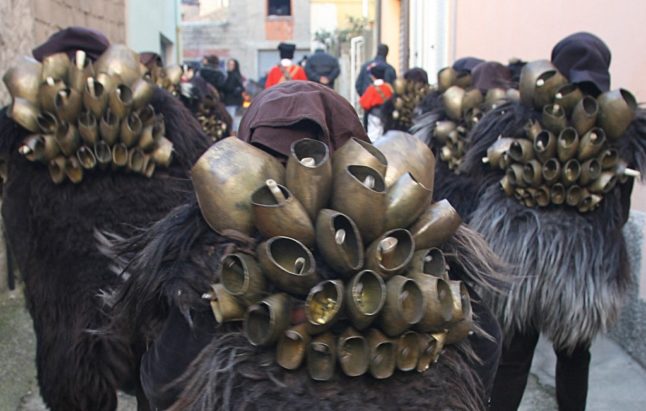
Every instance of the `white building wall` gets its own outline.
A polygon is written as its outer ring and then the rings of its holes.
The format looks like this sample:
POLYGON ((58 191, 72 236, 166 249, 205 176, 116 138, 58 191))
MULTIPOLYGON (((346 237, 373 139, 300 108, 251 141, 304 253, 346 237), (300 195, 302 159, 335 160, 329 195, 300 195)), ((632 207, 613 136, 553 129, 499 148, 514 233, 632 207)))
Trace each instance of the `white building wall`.
POLYGON ((153 51, 163 56, 165 65, 177 62, 178 51, 177 46, 177 24, 180 4, 180 0, 127 0, 126 9, 126 31, 127 45, 138 52, 153 51))

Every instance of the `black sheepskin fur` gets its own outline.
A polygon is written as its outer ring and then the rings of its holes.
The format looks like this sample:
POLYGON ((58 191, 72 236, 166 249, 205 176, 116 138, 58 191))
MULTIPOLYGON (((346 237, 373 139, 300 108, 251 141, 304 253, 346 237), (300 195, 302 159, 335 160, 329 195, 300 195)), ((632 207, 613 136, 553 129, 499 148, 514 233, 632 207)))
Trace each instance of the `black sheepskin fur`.
MULTIPOLYGON (((480 188, 479 205, 469 219, 470 225, 484 236, 497 254, 512 266, 516 280, 508 294, 488 295, 490 305, 499 317, 507 338, 529 326, 539 329, 561 349, 572 349, 578 344, 589 343, 597 333, 605 331, 618 316, 624 295, 631 285, 626 248, 621 230, 628 217, 632 178, 605 194, 599 208, 592 212, 582 214, 565 207, 527 208, 503 194, 498 185, 503 171, 492 169, 481 162, 488 148, 498 136, 518 136, 529 119, 536 116, 535 112, 519 104, 509 103, 490 112, 481 120, 470 136, 469 146, 461 171, 472 178, 480 188)), ((617 145, 622 158, 644 175, 646 168, 646 112, 638 110, 637 116, 617 145)))
POLYGON ((32 317, 37 340, 36 364, 41 395, 51 410, 115 410, 117 401, 116 392, 118 388, 133 390, 138 384, 138 342, 120 333, 104 334, 93 332, 106 326, 110 313, 101 295, 111 292, 123 281, 110 270, 111 261, 98 250, 94 236, 96 230, 105 230, 128 236, 166 215, 172 208, 183 202, 193 191, 187 171, 210 143, 190 113, 180 102, 165 91, 157 90, 152 101, 155 110, 165 116, 166 135, 174 144, 174 161, 169 169, 158 168, 152 179, 122 171, 102 171, 86 172, 83 181, 77 185, 68 182, 58 185, 52 183, 45 165, 27 161, 17 150, 22 140, 28 133, 7 117, 5 109, 0 114, 0 154, 8 164, 8 177, 4 185, 2 211, 9 244, 24 279, 27 307, 32 317))
MULTIPOLYGON (((292 372, 283 370, 271 361, 267 362, 268 354, 250 345, 242 333, 239 325, 226 325, 219 327, 210 343, 192 363, 184 374, 172 384, 182 392, 172 410, 230 410, 308 409, 325 410, 342 409, 393 410, 397 409, 482 410, 486 401, 478 375, 474 369, 474 359, 468 343, 447 347, 439 362, 426 374, 402 373, 385 381, 376 381, 372 377, 348 378, 339 376, 331 382, 319 383, 312 381, 303 370, 292 372)), ((120 263, 123 274, 129 278, 112 300, 115 324, 131 321, 133 334, 143 330, 150 342, 156 338, 171 307, 177 307, 191 325, 191 313, 209 309, 208 302, 201 297, 217 279, 220 258, 224 253, 239 250, 254 254, 256 240, 240 235, 221 236, 212 231, 203 219, 197 203, 193 201, 176 209, 149 229, 127 240, 113 235, 100 235, 104 250, 120 263)), ((496 278, 503 268, 482 237, 463 225, 443 248, 454 273, 479 289, 495 290, 500 284, 496 278)))

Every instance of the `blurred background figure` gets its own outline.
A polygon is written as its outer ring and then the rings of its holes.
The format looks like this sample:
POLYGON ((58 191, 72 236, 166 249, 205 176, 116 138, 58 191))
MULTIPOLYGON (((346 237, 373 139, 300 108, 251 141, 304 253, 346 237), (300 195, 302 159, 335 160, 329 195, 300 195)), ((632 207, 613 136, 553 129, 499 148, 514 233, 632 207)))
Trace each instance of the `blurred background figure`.
POLYGON ((202 66, 199 70, 199 75, 203 78, 220 93, 222 93, 222 88, 226 79, 225 75, 219 68, 219 58, 215 55, 208 55, 203 58, 202 62, 202 66))
POLYGON ((373 81, 366 89, 365 93, 360 97, 360 104, 364 111, 364 126, 371 141, 373 142, 383 135, 383 124, 381 120, 381 107, 393 96, 393 90, 392 86, 384 81, 384 77, 387 70, 386 64, 375 64, 369 68, 370 79, 373 81))
POLYGON ((281 60, 279 64, 275 66, 269 71, 265 85, 265 89, 280 83, 291 80, 308 80, 304 69, 300 65, 294 64, 293 60, 296 47, 293 43, 279 43, 278 48, 281 60))
POLYGON ((314 81, 334 89, 334 83, 340 72, 340 66, 337 58, 326 52, 325 47, 322 43, 318 43, 315 48, 315 52, 307 60, 305 67, 308 80, 314 81))
POLYGON ((233 124, 232 131, 236 132, 237 131, 241 113, 240 112, 243 102, 243 94, 245 90, 244 84, 245 80, 240 71, 239 62, 235 59, 229 59, 227 62, 227 76, 223 86, 223 94, 222 98, 228 113, 233 119, 233 124))
POLYGON ((374 59, 363 64, 360 70, 359 75, 355 83, 355 88, 358 94, 362 96, 373 81, 370 77, 369 69, 376 64, 379 64, 385 66, 385 73, 383 79, 386 82, 392 85, 396 77, 396 72, 393 66, 387 63, 386 59, 389 51, 387 44, 379 44, 377 48, 377 54, 374 59))

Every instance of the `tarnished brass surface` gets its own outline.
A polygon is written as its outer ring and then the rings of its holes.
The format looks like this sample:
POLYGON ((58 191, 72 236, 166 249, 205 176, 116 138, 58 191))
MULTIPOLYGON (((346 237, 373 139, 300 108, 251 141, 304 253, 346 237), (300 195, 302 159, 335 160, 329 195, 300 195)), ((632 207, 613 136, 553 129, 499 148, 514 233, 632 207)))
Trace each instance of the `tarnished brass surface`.
POLYGON ((526 139, 517 139, 510 145, 508 153, 511 159, 517 162, 521 163, 525 163, 531 160, 534 156, 533 150, 533 146, 532 142, 526 139))
POLYGON ((54 105, 58 118, 66 122, 75 122, 79 116, 82 106, 82 101, 81 94, 75 90, 70 88, 66 88, 60 90, 55 97, 54 105))
POLYGON ((417 366, 420 355, 421 344, 420 337, 415 331, 405 331, 396 341, 396 364, 398 369, 402 371, 409 371, 414 370, 417 366))
POLYGON ((156 147, 152 153, 152 157, 155 163, 163 167, 168 167, 172 160, 174 150, 173 148, 173 144, 170 140, 165 137, 160 137, 156 143, 156 147))
POLYGON ((264 346, 274 343, 285 331, 289 327, 291 303, 288 295, 284 293, 279 293, 272 295, 249 307, 244 318, 244 331, 250 343, 255 346, 264 346))
POLYGON ((132 148, 128 150, 128 159, 127 168, 131 171, 138 173, 142 173, 143 171, 145 156, 144 152, 138 148, 132 148))
POLYGON ((221 269, 219 276, 221 283, 228 293, 247 305, 252 304, 258 301, 266 289, 266 281, 258 263, 252 256, 241 253, 228 254, 222 258, 221 269))
POLYGON ((50 135, 30 135, 24 139, 18 151, 30 161, 48 161, 57 157, 60 153, 60 149, 54 136, 50 135))
POLYGON ((312 339, 308 347, 306 360, 308 373, 313 380, 318 381, 327 381, 333 378, 336 366, 336 347, 334 335, 331 333, 324 333, 312 339))
POLYGON ((57 118, 51 113, 47 112, 42 112, 38 115, 37 120, 39 129, 44 133, 49 134, 56 134, 59 130, 60 125, 57 118))
POLYGON ((637 107, 637 103, 635 98, 628 90, 622 89, 618 89, 602 93, 597 99, 599 106, 598 125, 604 129, 608 138, 612 140, 615 140, 622 136, 634 118, 637 107))
MULTIPOLYGON (((228 229, 236 230, 250 235, 253 230, 253 218, 251 206, 251 193, 263 184, 268 179, 273 179, 279 184, 284 184, 284 168, 278 160, 261 150, 234 137, 228 137, 211 146, 198 160, 192 168, 192 180, 202 214, 211 228, 220 233, 228 229)), ((155 161, 159 164, 156 154, 155 161)))
POLYGON ((580 161, 584 161, 598 155, 598 154, 604 146, 606 141, 605 133, 602 128, 594 127, 584 134, 579 143, 577 156, 580 161))
POLYGON ((128 163, 128 148, 122 143, 117 143, 112 148, 112 162, 115 167, 125 167, 128 163))
POLYGON ((365 374, 368 370, 370 363, 370 348, 365 337, 350 326, 338 337, 337 350, 337 354, 341 368, 344 374, 353 377, 359 376, 365 374))
POLYGON ((344 173, 349 165, 361 165, 372 168, 383 177, 386 173, 386 169, 388 164, 386 158, 381 151, 370 143, 353 137, 349 140, 340 148, 335 151, 332 157, 333 171, 334 179, 340 173, 344 173))
POLYGON ((136 144, 142 131, 143 126, 140 119, 136 113, 132 113, 122 121, 121 126, 121 134, 120 132, 121 141, 129 147, 131 147, 136 144))
POLYGON ((463 112, 463 100, 465 96, 465 90, 457 86, 450 86, 442 95, 442 100, 447 116, 453 120, 460 120, 462 116, 463 112))
POLYGON ((484 100, 482 93, 479 89, 474 89, 469 90, 465 92, 462 101, 462 111, 461 116, 463 115, 467 118, 469 116, 465 114, 480 106, 484 100))
POLYGON ((3 77, 3 81, 14 100, 18 98, 33 105, 38 104, 38 93, 40 88, 41 82, 42 64, 31 57, 21 56, 13 63, 10 69, 6 71, 3 77))
POLYGON ((429 206, 410 229, 413 237, 416 250, 428 248, 438 247, 451 238, 459 226, 463 222, 457 212, 446 199, 444 199, 429 206))
POLYGON ((45 112, 55 113, 55 100, 58 92, 65 89, 65 83, 59 80, 56 81, 50 78, 41 84, 39 91, 39 99, 38 99, 41 111, 47 111, 45 112))
POLYGON ((415 249, 415 244, 411 233, 405 229, 393 229, 385 233, 378 238, 370 245, 366 251, 366 268, 375 271, 386 280, 394 275, 403 273, 408 267, 412 259, 415 249))
POLYGON ((568 116, 570 116, 574 108, 579 102, 583 97, 583 95, 579 88, 574 84, 569 83, 562 86, 557 90, 554 99, 554 103, 560 105, 568 116))
POLYGON ((527 63, 522 69, 519 82, 519 89, 521 102, 527 106, 534 106, 534 98, 536 93, 537 81, 548 73, 552 73, 557 71, 550 61, 546 60, 537 60, 527 63))
POLYGON ((66 160, 64 156, 59 156, 52 160, 48 164, 48 169, 50 176, 51 180, 56 184, 60 184, 65 180, 66 176, 65 172, 66 160))
POLYGON ((392 337, 397 336, 413 325, 418 323, 421 319, 424 313, 424 301, 420 287, 416 281, 410 278, 399 275, 396 275, 386 282, 386 299, 379 320, 381 330, 387 335, 392 337))
POLYGON ((411 261, 410 266, 411 272, 419 272, 432 275, 447 280, 448 278, 448 266, 443 252, 438 248, 431 248, 429 249, 423 249, 415 252, 411 261))
POLYGON ((354 276, 346 286, 346 311, 352 322, 355 327, 360 330, 367 328, 372 323, 383 307, 386 297, 386 287, 382 278, 375 272, 368 270, 363 270, 354 276))
POLYGON ((293 370, 299 368, 305 358, 311 339, 310 335, 307 333, 305 324, 300 324, 288 329, 281 335, 278 341, 276 351, 276 360, 279 365, 286 369, 293 370))
POLYGON ((574 159, 570 159, 563 165, 562 174, 562 182, 566 187, 571 185, 577 182, 581 174, 581 165, 578 161, 574 159))
POLYGON ((564 111, 561 107, 556 104, 551 105, 547 105, 543 107, 542 116, 542 123, 546 129, 552 132, 556 135, 560 133, 567 125, 567 119, 564 111))
POLYGON ((457 74, 455 70, 451 67, 446 67, 438 71, 437 78, 437 87, 439 92, 443 92, 452 86, 453 86, 457 78, 457 74))
POLYGON ((552 103, 558 90, 563 86, 567 84, 568 81, 557 69, 542 72, 537 79, 535 84, 533 100, 534 100, 534 106, 539 108, 552 103))
POLYGON ((616 175, 612 172, 605 171, 601 173, 598 179, 592 182, 589 187, 589 191, 593 193, 606 193, 612 190, 615 186, 617 182, 616 175))
POLYGON ((551 158, 544 163, 542 169, 542 175, 544 180, 546 184, 550 185, 559 180, 561 176, 561 165, 560 161, 556 158, 551 158))
POLYGON ((550 203, 550 191, 545 185, 538 187, 533 195, 533 197, 536 202, 539 206, 544 207, 548 206, 550 203))
POLYGON ((390 339, 385 336, 377 329, 370 329, 367 335, 367 339, 370 350, 370 361, 369 370, 371 375, 377 379, 386 379, 393 375, 396 367, 396 344, 390 339))
POLYGON ((139 64, 139 58, 138 54, 124 45, 118 44, 113 44, 108 48, 94 64, 95 71, 98 73, 105 73, 113 76, 117 76, 122 80, 124 84, 129 86, 141 76, 139 64))
POLYGON ((535 137, 533 146, 534 152, 537 158, 544 162, 555 156, 556 152, 557 144, 557 139, 554 134, 546 130, 541 130, 535 137))
POLYGON ((501 88, 492 88, 487 91, 484 100, 484 105, 487 110, 490 110, 494 108, 507 98, 507 94, 505 89, 501 88))
POLYGON ((115 144, 118 140, 120 128, 119 124, 119 120, 110 110, 106 110, 101 118, 99 126, 99 131, 102 139, 110 145, 115 144))
POLYGON ((95 157, 100 167, 105 167, 112 162, 112 152, 110 146, 106 142, 102 141, 97 141, 93 146, 95 157))
POLYGON ((67 157, 65 165, 65 173, 70 181, 75 184, 81 183, 83 176, 83 169, 80 164, 76 157, 67 157))
POLYGON ((81 141, 79 133, 75 126, 69 123, 61 123, 55 135, 56 141, 57 141, 62 153, 67 156, 72 156, 80 145, 81 141))
POLYGON ((213 314, 217 322, 220 323, 231 321, 238 321, 243 320, 246 312, 245 308, 242 304, 226 291, 222 284, 212 284, 212 297, 210 302, 213 314))
POLYGON ((441 142, 446 142, 450 133, 455 130, 457 126, 455 122, 448 120, 444 120, 440 121, 437 121, 433 132, 433 136, 437 138, 441 142))
POLYGON ((428 370, 432 364, 436 362, 439 358, 439 354, 440 354, 443 347, 438 348, 438 342, 432 335, 426 334, 420 334, 420 355, 418 360, 417 371, 420 372, 424 372, 428 370))
POLYGON ((591 129, 595 125, 599 111, 599 106, 597 102, 592 96, 584 96, 573 109, 571 122, 579 135, 583 135, 591 129))
POLYGON ((527 138, 532 141, 535 141, 537 137, 543 130, 541 125, 539 121, 532 119, 531 118, 523 128, 523 130, 527 138))
POLYGON ((26 129, 32 132, 36 132, 40 129, 38 125, 38 110, 35 105, 24 99, 17 97, 13 99, 8 111, 8 115, 14 121, 26 129))
POLYGON ((306 299, 305 308, 305 314, 307 322, 307 329, 310 334, 318 334, 327 330, 337 321, 344 308, 344 288, 342 280, 325 280, 314 286, 310 291, 306 299))
POLYGON ((474 325, 474 323, 470 312, 469 314, 469 318, 460 321, 452 325, 449 329, 446 334, 446 338, 445 343, 447 345, 459 343, 469 336, 472 332, 474 325))
POLYGON ((347 215, 357 226, 364 242, 370 242, 380 235, 383 230, 384 217, 386 208, 386 188, 382 176, 375 170, 366 166, 350 165, 345 172, 341 172, 335 176, 331 202, 332 208, 347 215))
POLYGON ((126 117, 130 112, 132 108, 133 102, 133 94, 131 89, 127 85, 120 84, 109 94, 108 101, 108 106, 111 112, 120 120, 126 117))
POLYGON ((592 181, 597 179, 601 175, 602 170, 600 162, 597 159, 593 158, 584 162, 581 166, 581 173, 579 179, 579 183, 584 186, 588 185, 592 181))
POLYGON ((573 206, 577 206, 582 199, 584 194, 582 188, 577 185, 573 185, 568 187, 566 193, 566 204, 573 206))
POLYGON ((163 135, 163 131, 161 127, 162 122, 159 119, 155 119, 151 124, 144 126, 138 139, 138 147, 147 152, 154 148, 156 143, 163 135))
POLYGON ((559 133, 557 141, 557 151, 558 157, 561 162, 565 162, 574 157, 577 152, 579 144, 579 137, 577 131, 572 127, 565 128, 559 133))
POLYGON ((493 167, 501 167, 501 161, 504 153, 508 152, 511 145, 516 139, 506 137, 502 137, 497 139, 487 150, 487 157, 489 164, 493 167))
POLYGON ((619 160, 619 154, 616 149, 610 148, 602 151, 599 156, 598 159, 603 169, 605 170, 613 168, 618 164, 619 160))
POLYGON ((294 142, 291 147, 289 158, 287 162, 285 179, 287 187, 300 202, 308 213, 310 219, 314 221, 317 217, 319 210, 326 206, 331 196, 332 182, 332 166, 328 146, 321 141, 310 139, 304 139, 294 142))
POLYGON ((251 199, 255 228, 266 238, 281 236, 294 238, 308 247, 313 248, 315 240, 315 233, 313 225, 305 209, 298 199, 285 187, 278 184, 272 179, 268 179, 266 183, 253 192, 251 199))
POLYGON ((97 164, 97 160, 92 149, 85 145, 79 147, 76 153, 77 158, 82 167, 86 169, 90 170, 95 168, 97 164))
POLYGON ((472 83, 472 76, 470 73, 462 72, 458 72, 455 81, 455 85, 464 89, 466 89, 470 87, 472 83))
POLYGON ((155 85, 150 81, 144 78, 140 78, 133 83, 131 87, 132 97, 132 107, 135 111, 146 107, 152 98, 155 90, 155 85))
POLYGON ((408 276, 416 281, 422 292, 424 302, 423 307, 423 315, 419 322, 415 325, 415 329, 422 332, 436 331, 440 331, 445 324, 452 320, 453 310, 453 297, 448 282, 438 277, 423 273, 413 272, 408 276))
POLYGON ((430 204, 432 200, 432 192, 416 180, 412 174, 409 172, 402 175, 395 184, 388 189, 386 197, 386 209, 384 230, 388 230, 399 227, 407 227, 416 220, 419 216, 430 204))
POLYGON ((524 178, 523 179, 524 173, 524 166, 518 163, 514 163, 509 166, 508 167, 505 175, 512 186, 517 187, 527 187, 524 178))
POLYGON ((452 315, 452 321, 457 322, 471 317, 472 310, 470 297, 466 287, 462 281, 449 281, 448 283, 451 291, 453 304, 452 315))
POLYGON ((504 191, 506 195, 511 196, 513 195, 514 189, 509 180, 508 176, 506 175, 501 179, 500 184, 500 188, 504 191))
POLYGON ((323 257, 326 263, 337 273, 342 276, 345 276, 360 269, 363 265, 364 259, 364 247, 361 235, 355 223, 347 216, 334 210, 326 209, 321 209, 316 221, 316 242, 317 248, 323 257))
POLYGON ((564 203, 565 201, 566 194, 564 185, 560 183, 556 183, 551 186, 550 193, 551 200, 553 204, 560 205, 564 203))
POLYGON ((259 262, 265 275, 278 287, 283 290, 298 295, 306 295, 313 286, 319 282, 319 277, 316 271, 316 265, 312 253, 301 243, 294 239, 286 237, 274 237, 261 243, 258 247, 257 253, 259 262))
POLYGON ((391 187, 401 176, 407 172, 412 173, 416 180, 429 190, 433 192, 434 182, 435 158, 429 147, 419 139, 408 133, 395 131, 390 131, 376 141, 375 145, 383 154, 387 158, 388 166, 385 176, 386 187, 391 187))
POLYGON ((104 110, 107 105, 109 94, 103 84, 94 77, 87 78, 83 93, 83 106, 97 118, 101 118, 104 110))
POLYGON ((68 75, 68 86, 80 93, 84 90, 86 79, 95 75, 94 69, 91 61, 86 58, 85 52, 78 50, 75 58, 69 68, 68 75))
POLYGON ((42 59, 42 70, 41 79, 44 80, 50 77, 56 80, 61 80, 66 82, 68 79, 68 72, 70 65, 70 60, 66 52, 59 52, 47 56, 42 59))

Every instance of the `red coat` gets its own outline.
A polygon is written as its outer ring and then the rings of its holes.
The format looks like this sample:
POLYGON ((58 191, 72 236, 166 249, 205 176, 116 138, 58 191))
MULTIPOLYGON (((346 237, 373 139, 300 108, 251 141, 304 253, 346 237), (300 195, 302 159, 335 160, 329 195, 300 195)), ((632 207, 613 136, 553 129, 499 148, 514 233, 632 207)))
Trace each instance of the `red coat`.
POLYGON ((304 70, 301 66, 295 64, 290 66, 285 67, 278 65, 275 66, 269 71, 265 85, 265 89, 270 87, 288 80, 307 80, 306 74, 304 70))
POLYGON ((388 83, 384 82, 384 83, 378 86, 372 84, 369 86, 361 97, 359 101, 360 104, 365 111, 368 111, 375 107, 383 105, 387 101, 392 97, 393 93, 392 86, 388 83))

